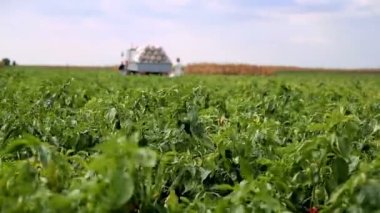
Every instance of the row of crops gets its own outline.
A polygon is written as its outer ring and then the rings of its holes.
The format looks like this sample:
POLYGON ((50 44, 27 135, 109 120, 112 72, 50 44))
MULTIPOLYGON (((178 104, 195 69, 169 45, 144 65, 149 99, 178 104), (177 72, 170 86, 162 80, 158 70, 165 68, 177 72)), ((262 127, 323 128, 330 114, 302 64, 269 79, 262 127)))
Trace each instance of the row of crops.
POLYGON ((373 75, 341 75, 287 74, 265 77, 186 76, 174 79, 150 76, 123 77, 111 72, 59 71, 20 67, 0 71, 0 212, 285 212, 380 212, 380 159, 378 155, 380 142, 380 78, 373 75))

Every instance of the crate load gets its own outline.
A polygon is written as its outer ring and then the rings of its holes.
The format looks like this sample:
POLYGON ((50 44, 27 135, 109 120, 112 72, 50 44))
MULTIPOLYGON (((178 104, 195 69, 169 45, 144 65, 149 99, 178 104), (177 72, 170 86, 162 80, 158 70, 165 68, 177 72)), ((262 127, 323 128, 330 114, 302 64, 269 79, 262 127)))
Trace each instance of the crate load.
POLYGON ((140 63, 171 63, 171 61, 169 57, 167 55, 165 51, 162 47, 152 46, 154 45, 150 45, 140 48, 136 48, 133 55, 132 60, 133 61, 140 63))

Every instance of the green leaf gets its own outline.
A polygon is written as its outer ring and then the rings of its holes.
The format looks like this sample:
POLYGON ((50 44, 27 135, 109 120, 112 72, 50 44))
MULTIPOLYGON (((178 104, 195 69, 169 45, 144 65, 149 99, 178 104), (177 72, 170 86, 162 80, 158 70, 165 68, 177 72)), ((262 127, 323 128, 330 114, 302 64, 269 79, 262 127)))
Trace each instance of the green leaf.
POLYGON ((151 168, 155 166, 156 164, 156 160, 157 156, 155 152, 151 150, 147 149, 140 148, 136 153, 136 157, 141 166, 145 167, 149 167, 151 168))
POLYGON ((134 185, 133 181, 131 177, 128 173, 123 173, 119 172, 121 173, 115 173, 111 183, 112 190, 109 191, 109 195, 114 199, 113 201, 115 205, 113 207, 117 208, 124 204, 132 197, 134 190, 134 185))
POLYGON ((165 204, 169 210, 173 211, 177 208, 178 204, 178 198, 174 190, 172 189, 171 189, 168 197, 167 198, 166 197, 165 204))
POLYGON ((229 191, 234 190, 234 187, 230 185, 226 184, 219 184, 221 185, 216 185, 212 187, 212 189, 217 190, 225 191, 229 191))
POLYGON ((349 166, 346 161, 342 158, 339 158, 339 157, 334 160, 332 165, 333 173, 334 177, 337 182, 337 184, 341 184, 345 182, 349 177, 349 166))
POLYGON ((253 175, 251 166, 250 165, 247 160, 243 159, 245 158, 240 158, 239 162, 240 166, 240 170, 241 174, 244 178, 245 179, 249 181, 253 179, 253 175))
POLYGON ((110 109, 106 115, 106 119, 111 122, 113 122, 116 117, 117 113, 116 107, 115 109, 114 107, 110 109))

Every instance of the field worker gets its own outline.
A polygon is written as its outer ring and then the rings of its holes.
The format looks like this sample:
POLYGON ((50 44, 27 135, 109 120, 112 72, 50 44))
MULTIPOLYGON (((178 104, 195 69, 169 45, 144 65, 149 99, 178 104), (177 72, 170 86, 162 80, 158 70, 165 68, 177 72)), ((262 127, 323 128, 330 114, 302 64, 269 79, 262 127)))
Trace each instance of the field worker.
POLYGON ((123 62, 121 62, 121 64, 120 64, 118 69, 120 70, 118 71, 123 71, 125 68, 125 66, 123 62))
POLYGON ((126 71, 126 67, 124 63, 125 62, 121 62, 121 63, 118 69, 119 69, 119 72, 124 75, 127 74, 126 71))
POLYGON ((180 58, 177 58, 176 60, 177 64, 173 67, 173 71, 170 75, 170 77, 181 76, 183 71, 183 68, 181 63, 180 62, 180 58))

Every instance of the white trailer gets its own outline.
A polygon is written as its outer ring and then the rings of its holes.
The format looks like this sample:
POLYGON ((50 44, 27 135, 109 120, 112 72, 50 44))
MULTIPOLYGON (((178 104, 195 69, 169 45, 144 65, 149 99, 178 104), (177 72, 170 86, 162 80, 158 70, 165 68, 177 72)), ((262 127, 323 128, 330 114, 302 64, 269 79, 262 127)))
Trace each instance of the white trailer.
POLYGON ((173 66, 172 62, 166 54, 162 47, 146 46, 142 48, 131 48, 127 50, 125 65, 124 70, 120 71, 124 74, 151 74, 168 75, 172 72, 173 66))

